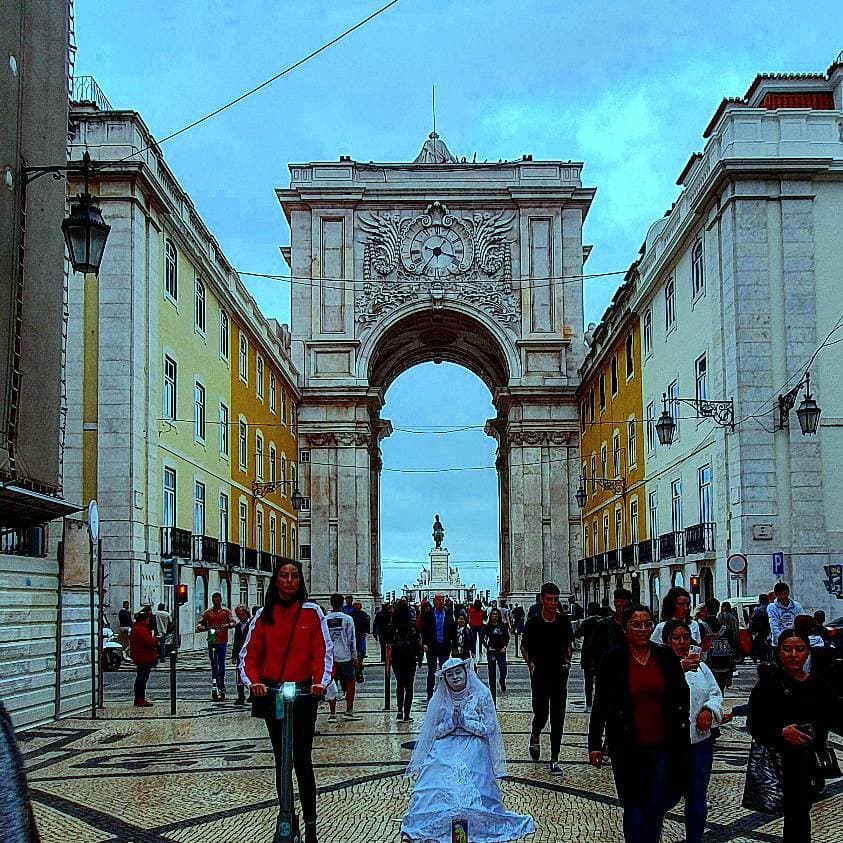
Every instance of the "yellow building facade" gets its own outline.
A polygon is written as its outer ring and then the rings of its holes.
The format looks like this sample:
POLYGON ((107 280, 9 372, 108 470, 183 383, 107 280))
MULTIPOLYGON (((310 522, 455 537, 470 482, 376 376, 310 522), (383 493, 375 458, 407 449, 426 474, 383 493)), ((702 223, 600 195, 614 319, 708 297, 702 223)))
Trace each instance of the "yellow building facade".
POLYGON ((616 587, 629 587, 637 597, 640 593, 638 578, 639 553, 646 534, 644 514, 644 442, 639 325, 637 316, 628 306, 635 283, 636 273, 634 266, 614 297, 601 322, 591 334, 589 352, 580 370, 581 380, 578 396, 580 412, 581 458, 578 503, 582 503, 582 555, 577 564, 578 583, 577 590, 583 604, 608 598, 616 587))

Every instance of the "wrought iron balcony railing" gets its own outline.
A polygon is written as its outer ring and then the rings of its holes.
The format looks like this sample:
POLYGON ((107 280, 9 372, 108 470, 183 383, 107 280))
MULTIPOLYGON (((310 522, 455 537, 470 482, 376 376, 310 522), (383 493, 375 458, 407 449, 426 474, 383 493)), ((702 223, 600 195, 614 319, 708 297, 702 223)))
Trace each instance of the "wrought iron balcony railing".
POLYGON ((647 539, 638 543, 638 564, 647 564, 654 561, 654 548, 655 542, 651 539, 647 539))
POLYGON ((679 531, 664 534, 659 537, 659 556, 661 560, 683 557, 684 553, 683 533, 679 531))
POLYGON ((688 554, 700 554, 708 552, 713 552, 715 549, 715 523, 701 523, 689 527, 685 529, 685 549, 688 554))
POLYGON ((162 558, 170 558, 174 557, 186 559, 190 559, 192 554, 192 532, 175 527, 166 526, 161 528, 161 554, 162 558))
POLYGON ((204 535, 193 535, 193 561, 206 562, 216 564, 219 562, 219 541, 215 538, 204 535))

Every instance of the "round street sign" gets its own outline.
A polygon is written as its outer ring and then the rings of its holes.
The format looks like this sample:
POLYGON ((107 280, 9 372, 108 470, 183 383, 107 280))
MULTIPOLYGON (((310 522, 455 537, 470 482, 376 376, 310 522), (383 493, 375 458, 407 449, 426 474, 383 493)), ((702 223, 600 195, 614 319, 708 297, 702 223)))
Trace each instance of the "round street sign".
POLYGON ((736 553, 729 556, 727 562, 727 567, 730 573, 734 575, 740 575, 745 573, 747 568, 747 557, 740 553, 736 553))
POLYGON ((89 537, 94 544, 99 540, 99 521, 98 506, 96 500, 91 500, 87 508, 89 537))

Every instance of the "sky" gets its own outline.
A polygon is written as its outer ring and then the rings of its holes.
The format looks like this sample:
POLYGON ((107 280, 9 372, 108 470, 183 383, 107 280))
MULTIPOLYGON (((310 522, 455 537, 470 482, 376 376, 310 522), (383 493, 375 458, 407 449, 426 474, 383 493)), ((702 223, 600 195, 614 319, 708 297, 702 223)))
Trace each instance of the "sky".
MULTIPOLYGON (((628 3, 491 0, 403 1, 319 56, 225 112, 163 145, 164 155, 231 262, 240 272, 286 273, 278 246, 289 243, 289 231, 273 190, 289 184, 289 163, 336 159, 343 154, 362 161, 411 161, 431 129, 431 86, 436 86, 437 130, 454 155, 495 160, 522 156, 584 161, 583 183, 598 190, 585 225, 584 241, 595 246, 584 271, 594 273, 624 270, 634 260, 650 224, 662 215, 679 193, 675 181, 691 153, 702 148, 702 132, 723 96, 742 96, 757 72, 823 72, 843 47, 843 19, 838 2, 812 2, 797 9, 791 2, 646 2, 628 3)), ((368 15, 385 2, 282 0, 166 0, 76 0, 77 75, 94 75, 114 107, 137 110, 159 139, 254 87, 368 15)), ((455 560, 497 559, 496 472, 469 471, 416 477, 384 472, 383 559, 420 560, 426 556, 433 506, 443 512, 455 560)), ((383 415, 404 426, 480 424, 491 415, 488 390, 472 375, 453 366, 429 364, 407 372, 391 387, 383 415), (435 408, 417 398, 436 392, 460 398, 435 408)), ((443 436, 396 434, 383 445, 386 468, 492 465, 495 444, 477 430, 443 436)), ((243 277, 265 314, 289 322, 289 283, 243 277)), ((598 321, 622 276, 584 282, 585 323, 598 321)), ((407 577, 404 568, 394 568, 384 579, 407 577)))

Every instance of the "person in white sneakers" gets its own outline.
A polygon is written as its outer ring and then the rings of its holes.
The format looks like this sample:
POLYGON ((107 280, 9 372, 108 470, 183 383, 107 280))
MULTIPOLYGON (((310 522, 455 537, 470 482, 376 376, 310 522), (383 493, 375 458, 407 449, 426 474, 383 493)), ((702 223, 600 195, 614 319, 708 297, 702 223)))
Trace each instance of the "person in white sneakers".
MULTIPOLYGON (((358 663, 354 624, 352 617, 343 611, 343 596, 335 592, 330 598, 332 611, 325 616, 326 623, 333 646, 334 656, 334 679, 344 692, 346 703, 346 711, 342 714, 346 720, 356 721, 361 719, 353 710, 356 687, 356 671, 358 663)), ((329 721, 336 721, 336 699, 329 699, 329 721)))

